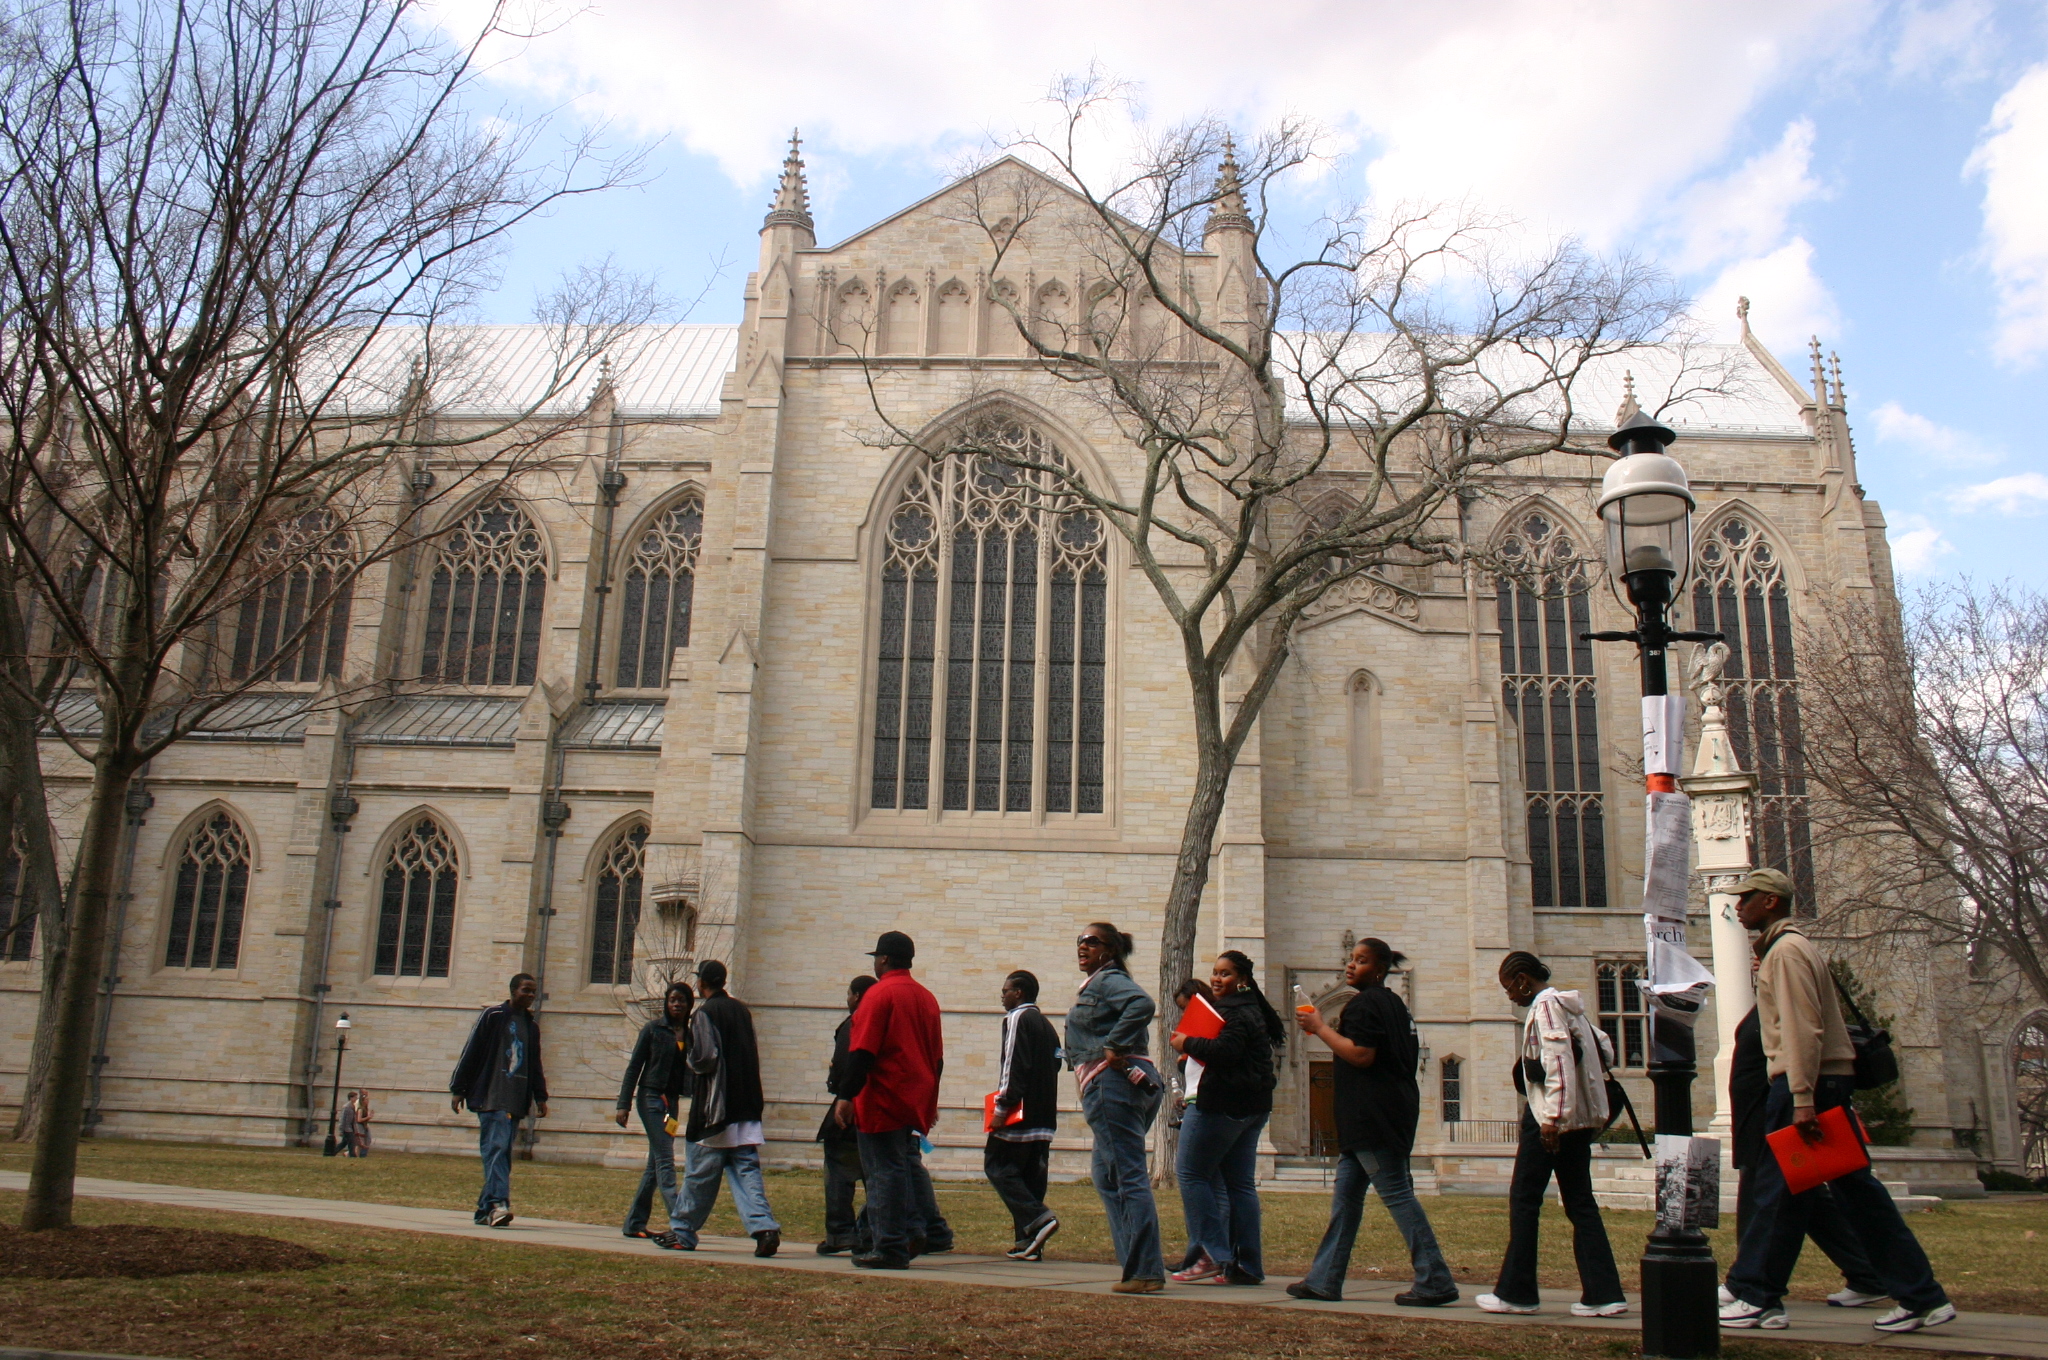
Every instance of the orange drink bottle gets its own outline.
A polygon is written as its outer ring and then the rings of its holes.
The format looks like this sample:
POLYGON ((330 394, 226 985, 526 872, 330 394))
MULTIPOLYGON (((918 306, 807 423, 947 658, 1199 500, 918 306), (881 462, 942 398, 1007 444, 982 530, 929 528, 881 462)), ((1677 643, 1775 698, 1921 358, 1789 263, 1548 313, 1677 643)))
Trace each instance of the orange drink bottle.
POLYGON ((1309 1002, 1300 985, 1296 984, 1292 989, 1296 1004, 1296 1012, 1298 1016, 1306 1016, 1314 1014, 1318 1008, 1309 1002))

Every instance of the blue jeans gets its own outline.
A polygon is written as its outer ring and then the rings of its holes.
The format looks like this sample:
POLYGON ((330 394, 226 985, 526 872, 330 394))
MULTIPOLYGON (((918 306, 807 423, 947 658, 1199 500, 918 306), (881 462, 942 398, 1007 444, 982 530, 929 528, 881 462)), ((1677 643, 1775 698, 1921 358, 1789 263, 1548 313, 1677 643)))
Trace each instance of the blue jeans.
POLYGON ((737 1211, 748 1234, 780 1229, 769 1208, 759 1161, 759 1146, 712 1148, 686 1141, 685 1175, 682 1189, 683 1209, 678 1219, 672 1220, 672 1231, 685 1247, 695 1247, 700 1233, 715 1204, 721 1176, 729 1183, 737 1211))
MULTIPOLYGON (((1767 1149, 1751 1172, 1753 1207, 1726 1284, 1740 1300, 1762 1308, 1779 1308, 1808 1232, 1818 1190, 1791 1195, 1776 1157, 1767 1149)), ((1948 1302, 1923 1251, 1882 1184, 1867 1167, 1827 1183, 1828 1194, 1858 1240, 1885 1289, 1898 1304, 1918 1313, 1948 1302)), ((1785 1077, 1773 1078, 1766 1101, 1766 1129, 1772 1133, 1792 1124, 1793 1102, 1785 1077)), ((1816 1111, 1852 1104, 1853 1079, 1845 1076, 1821 1076, 1815 1086, 1816 1111)))
POLYGON ((1368 1189, 1376 1189, 1410 1250, 1415 1292, 1428 1296, 1455 1294, 1457 1288, 1425 1214, 1414 1193, 1407 1157, 1363 1148, 1339 1154, 1329 1224, 1305 1283, 1319 1293, 1340 1299, 1368 1189))
POLYGON ((666 1129, 668 1110, 661 1096, 655 1092, 641 1091, 636 1094, 637 1110, 648 1140, 649 1147, 647 1163, 623 1225, 623 1231, 630 1235, 646 1229, 652 1210, 654 1196, 658 1189, 672 1232, 679 1222, 681 1202, 674 1164, 673 1137, 666 1129))
POLYGON ((918 1132, 908 1128, 878 1133, 859 1132, 858 1145, 866 1183, 868 1216, 872 1237, 872 1252, 892 1260, 908 1260, 914 1240, 923 1240, 927 1251, 951 1250, 954 1232, 939 1210, 929 1173, 922 1161, 918 1132))
POLYGON ((1264 1113, 1237 1118, 1206 1112, 1198 1105, 1188 1108, 1182 1125, 1176 1166, 1191 1249, 1199 1247, 1219 1266, 1232 1266, 1253 1278, 1263 1278, 1260 1202, 1255 1183, 1258 1139, 1269 1117, 1264 1113))
POLYGON ((494 1205, 504 1204, 509 1206, 510 1156, 518 1121, 505 1113, 497 1111, 475 1111, 479 1126, 479 1146, 483 1169, 483 1185, 475 1210, 478 1221, 482 1221, 494 1205))
POLYGON ((1145 1072, 1150 1082, 1144 1087, 1131 1083, 1124 1072, 1110 1066, 1100 1071, 1082 1094, 1082 1110, 1094 1138, 1090 1173, 1108 1218, 1114 1252, 1122 1267, 1124 1279, 1164 1279, 1166 1272, 1161 1246, 1161 1233, 1147 1167, 1148 1133, 1162 1103, 1163 1086, 1150 1062, 1133 1058, 1130 1065, 1145 1072))

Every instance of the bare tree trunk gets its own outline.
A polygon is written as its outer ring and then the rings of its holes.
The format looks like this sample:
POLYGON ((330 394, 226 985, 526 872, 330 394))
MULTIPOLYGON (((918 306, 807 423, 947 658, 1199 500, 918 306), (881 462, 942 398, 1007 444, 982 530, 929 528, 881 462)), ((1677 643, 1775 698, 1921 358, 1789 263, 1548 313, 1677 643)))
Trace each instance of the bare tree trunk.
POLYGON ((16 910, 18 920, 24 912, 34 911, 35 929, 41 936, 41 981, 36 1028, 12 1139, 20 1142, 34 1137, 42 1108, 55 1032, 59 983, 69 950, 67 921, 43 779, 36 744, 36 724, 33 717, 18 723, 9 715, 3 740, 9 749, 16 783, 15 816, 19 829, 22 863, 16 910))
POLYGON ((103 744, 94 777, 69 895, 68 949, 59 978, 42 1120, 36 1134, 22 1227, 32 1231, 71 1226, 77 1154, 90 1071, 100 963, 105 955, 111 902, 119 869, 126 792, 139 762, 107 750, 103 744))
POLYGON ((1210 876, 1215 837, 1225 807, 1232 761, 1217 743, 1201 742, 1197 773, 1184 824, 1183 836, 1162 920, 1159 984, 1159 1013, 1167 1032, 1179 1017, 1172 996, 1181 983, 1194 976, 1194 952, 1202 902, 1210 876))

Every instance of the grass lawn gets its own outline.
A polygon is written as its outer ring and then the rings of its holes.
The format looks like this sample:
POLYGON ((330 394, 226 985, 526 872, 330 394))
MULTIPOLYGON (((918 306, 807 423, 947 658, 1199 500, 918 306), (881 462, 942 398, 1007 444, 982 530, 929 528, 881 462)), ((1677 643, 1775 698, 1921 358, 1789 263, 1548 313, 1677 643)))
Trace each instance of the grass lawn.
MULTIPOLYGON (((305 1245, 335 1258, 317 1269, 260 1274, 59 1281, 0 1279, 0 1344, 211 1360, 505 1360, 690 1360, 697 1357, 827 1360, 905 1355, 1003 1360, 1126 1360, 1134 1354, 1172 1354, 1178 1360, 1250 1360, 1255 1357, 1403 1360, 1613 1360, 1633 1354, 1632 1340, 1594 1331, 1322 1315, 840 1277, 618 1256, 214 1213, 150 1208, 147 1221, 162 1226, 255 1232, 305 1245)), ((1723 1345, 1729 1360, 1802 1360, 1872 1354, 1865 1349, 1743 1339, 1723 1345)), ((138 1205, 86 1200, 77 1215, 86 1223, 138 1222, 138 1205)), ((17 1217, 22 1196, 0 1192, 0 1213, 17 1217)))
MULTIPOLYGON (((80 1174, 190 1186, 432 1207, 473 1207, 479 1176, 474 1158, 382 1153, 361 1161, 322 1158, 316 1149, 258 1149, 210 1145, 89 1140, 81 1148, 80 1174)), ((1963 1202, 1907 1217, 1959 1307, 2048 1316, 2048 1199, 1963 1202)), ((513 1206, 525 1215, 599 1224, 619 1222, 638 1173, 587 1165, 515 1162, 513 1172, 513 1206)), ((1470 1293, 1491 1286, 1507 1238, 1506 1200, 1497 1197, 1443 1196, 1423 1200, 1454 1272, 1470 1293)), ((1304 1274, 1326 1221, 1327 1201, 1316 1194, 1275 1193, 1264 1197, 1264 1238, 1269 1276, 1290 1280, 1304 1274)), ((992 1191, 978 1182, 939 1182, 938 1195, 963 1250, 992 1254, 1010 1245, 1010 1220, 992 1191)), ((1068 1259, 1109 1260, 1110 1250, 1102 1210, 1090 1186, 1053 1185, 1049 1197, 1064 1224, 1050 1254, 1068 1259)), ((806 1242, 822 1236, 821 1178, 815 1172, 769 1172, 769 1199, 788 1236, 806 1242)), ((1407 1251, 1383 1209, 1369 1202, 1353 1259, 1354 1278, 1406 1279, 1407 1251)), ((1575 1285, 1568 1226, 1554 1204, 1545 1215, 1540 1279, 1549 1288, 1575 1285)), ((1609 1210, 1605 1219, 1632 1296, 1635 1292, 1635 1262, 1652 1221, 1648 1213, 1609 1210)), ((1794 1281, 1793 1297, 1819 1300, 1841 1284, 1824 1257, 1809 1245, 1794 1281)), ((1178 1194, 1168 1190, 1158 1198, 1169 1254, 1184 1244, 1178 1194)), ((723 1192, 707 1231, 738 1234, 741 1229, 723 1192)), ((1710 1238, 1725 1269, 1734 1246, 1731 1214, 1710 1238)), ((27 1147, 0 1143, 0 1169, 27 1170, 27 1147)))

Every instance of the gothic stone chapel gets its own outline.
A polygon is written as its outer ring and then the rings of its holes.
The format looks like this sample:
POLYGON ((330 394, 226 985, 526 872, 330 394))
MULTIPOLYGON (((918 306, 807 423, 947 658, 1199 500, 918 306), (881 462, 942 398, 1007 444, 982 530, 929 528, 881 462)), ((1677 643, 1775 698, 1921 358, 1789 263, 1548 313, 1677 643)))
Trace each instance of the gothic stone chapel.
MULTIPOLYGON (((931 458, 877 441, 870 377, 912 429, 992 418, 1099 485, 1129 484, 1136 451, 1039 364, 999 303, 1055 327, 1087 297, 1089 260, 1050 239, 1011 250, 994 278, 988 236, 962 220, 963 180, 832 246, 819 246, 793 145, 738 324, 646 327, 610 367, 562 458, 508 489, 452 506, 430 554, 381 568, 296 656, 266 655, 267 601, 244 616, 239 660, 276 678, 147 770, 94 1115, 101 1134, 284 1145, 325 1124, 338 1011, 352 1018, 343 1084, 372 1090, 384 1147, 461 1152, 475 1125, 449 1112, 445 1082, 472 1019, 520 969, 541 973, 552 1114, 537 1125, 537 1157, 638 1163, 642 1146, 609 1119, 651 966, 722 957, 761 1031, 771 1162, 808 1162, 845 988, 880 930, 908 930, 946 1015, 947 1062, 935 1167, 978 1169, 981 1098, 996 1080, 1000 980, 1030 968, 1056 1024, 1077 982, 1072 942, 1084 922, 1113 919, 1140 941, 1133 973, 1152 988, 1160 920, 1193 772, 1186 683, 1175 635, 1108 526, 962 456, 931 458), (341 711, 312 701, 329 680, 384 694, 341 711)), ((1512 1151, 1514 1018, 1494 979, 1505 950, 1532 948, 1596 1004, 1645 1110, 1638 711, 1633 656, 1575 641, 1580 630, 1626 626, 1618 605, 1573 564, 1596 543, 1596 467, 1554 456, 1472 507, 1467 535, 1526 561, 1541 591, 1425 566, 1355 580, 1316 605, 1234 779, 1197 954, 1244 949, 1273 996, 1329 994, 1354 936, 1384 936, 1412 958, 1398 976, 1425 1045, 1418 1176, 1425 1188, 1504 1189, 1512 1151)), ((1891 596, 1883 518, 1858 484, 1839 378, 1797 382, 1744 330, 1754 389, 1667 413, 1700 496, 1691 618, 1730 635, 1729 702, 1744 765, 1762 772, 1757 854, 1818 891, 1801 784, 1780 736, 1798 730, 1794 618, 1830 593, 1891 596)), ((1976 1185, 1951 1136, 2006 1103, 2007 1039, 1901 997, 1901 1039, 1927 1184, 1976 1185)), ((1296 1035, 1282 1064, 1266 1174, 1300 1174, 1329 1134, 1329 1053, 1296 1035)), ((0 963, 0 1106, 17 1103, 34 1027, 39 971, 26 937, 0 963)), ((1181 265, 1195 295, 1219 297, 1249 276, 1250 224, 1220 212, 1181 265)), ((545 366, 538 327, 478 332, 505 393, 545 366)), ((43 748, 57 806, 75 801, 86 767, 55 739, 43 748)), ((1083 1171, 1088 1133, 1076 1110, 1061 1120, 1055 1170, 1083 1171)), ((1624 374, 1598 372, 1579 409, 1616 408, 1624 374)), ((1712 1111, 1712 1019, 1702 1023, 1701 1115, 1712 1111)), ((482 398, 454 398, 436 418, 485 420, 482 398)))

